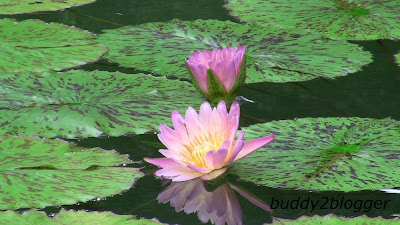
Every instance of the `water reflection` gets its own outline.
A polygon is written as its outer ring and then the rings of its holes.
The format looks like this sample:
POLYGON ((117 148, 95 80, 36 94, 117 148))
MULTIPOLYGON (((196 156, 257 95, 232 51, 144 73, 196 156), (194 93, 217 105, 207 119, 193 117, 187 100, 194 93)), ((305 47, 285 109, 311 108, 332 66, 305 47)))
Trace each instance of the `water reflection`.
POLYGON ((242 225, 242 211, 234 190, 241 195, 254 204, 272 214, 270 207, 256 197, 237 186, 227 182, 220 185, 212 190, 206 190, 206 183, 198 178, 184 182, 173 182, 157 196, 158 203, 166 203, 170 202, 170 206, 175 207, 176 212, 183 211, 188 214, 197 212, 197 216, 202 223, 207 223, 209 220, 212 224, 223 225, 226 223, 229 225, 242 225))

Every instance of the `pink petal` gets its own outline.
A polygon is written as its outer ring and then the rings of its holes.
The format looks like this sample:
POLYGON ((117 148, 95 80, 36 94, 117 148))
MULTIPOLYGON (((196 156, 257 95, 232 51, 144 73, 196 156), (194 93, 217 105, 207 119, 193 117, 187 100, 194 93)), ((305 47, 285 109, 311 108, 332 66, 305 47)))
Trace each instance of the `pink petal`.
POLYGON ((232 59, 234 62, 235 68, 236 80, 239 74, 242 63, 243 62, 244 52, 238 52, 232 59))
POLYGON ((227 109, 225 101, 222 100, 218 103, 217 108, 217 109, 221 116, 223 116, 227 117, 228 113, 227 114, 227 109))
POLYGON ((214 49, 213 50, 211 55, 211 59, 209 59, 213 62, 217 62, 221 59, 218 54, 220 51, 220 50, 216 48, 214 49))
POLYGON ((207 60, 211 58, 212 54, 213 53, 209 50, 204 50, 203 57, 205 57, 207 60))
POLYGON ((224 173, 227 169, 226 167, 216 170, 214 170, 211 172, 207 174, 201 176, 200 178, 203 180, 210 180, 215 178, 219 176, 224 173))
POLYGON ((173 182, 176 182, 190 180, 201 176, 204 174, 197 172, 193 172, 189 173, 183 174, 172 179, 173 182))
POLYGON ((180 164, 173 160, 168 158, 146 158, 148 157, 144 158, 145 161, 152 164, 163 168, 167 167, 180 166, 180 164))
MULTIPOLYGON (((215 70, 216 64, 211 60, 209 60, 208 63, 209 70, 210 68, 216 76, 217 75, 218 78, 217 72, 215 70)), ((208 74, 207 75, 208 77, 208 74)))
POLYGON ((180 144, 180 140, 173 136, 170 136, 162 134, 157 134, 158 139, 171 151, 174 152, 182 152, 183 154, 185 151, 187 155, 187 151, 185 147, 181 142, 180 144))
POLYGON ((223 85, 228 93, 232 90, 237 78, 237 75, 239 74, 236 73, 235 64, 233 60, 230 60, 225 67, 225 70, 223 75, 221 78, 223 85))
POLYGON ((173 198, 175 197, 179 197, 178 193, 179 194, 181 193, 181 189, 182 189, 180 184, 178 183, 171 183, 169 186, 160 193, 159 193, 157 197, 158 203, 165 203, 169 201, 173 198))
POLYGON ((220 217, 218 217, 223 219, 221 222, 225 224, 225 220, 227 224, 235 224, 239 225, 242 224, 242 213, 240 205, 237 199, 233 190, 227 185, 226 184, 225 190, 227 198, 226 204, 225 209, 226 207, 226 211, 225 216, 220 217))
POLYGON ((187 60, 188 64, 189 62, 194 64, 198 64, 199 62, 197 58, 195 53, 197 52, 195 51, 195 52, 193 55, 189 55, 189 59, 187 60))
POLYGON ((228 150, 226 148, 222 148, 217 151, 210 151, 206 153, 206 157, 205 159, 207 167, 209 167, 213 169, 218 169, 224 166, 226 158, 228 154, 228 150))
POLYGON ((182 142, 187 142, 188 138, 187 129, 186 131, 185 121, 184 119, 178 111, 174 110, 172 113, 171 118, 172 116, 172 122, 176 132, 182 140, 182 142))
POLYGON ((226 193, 227 189, 226 190, 227 185, 223 184, 216 189, 211 193, 210 194, 210 198, 206 198, 208 208, 207 211, 217 216, 217 217, 212 219, 212 221, 219 217, 223 216, 226 212, 226 208, 228 201, 226 193))
POLYGON ((248 155, 252 153, 252 152, 274 140, 275 138, 274 134, 266 137, 260 138, 246 142, 244 144, 243 148, 234 160, 235 161, 247 156, 248 155))
POLYGON ((182 142, 182 141, 186 141, 187 137, 185 139, 184 135, 186 134, 182 134, 183 137, 181 137, 181 134, 172 129, 165 125, 161 124, 160 125, 161 134, 159 134, 157 135, 160 141, 169 149, 175 151, 185 151, 186 149, 182 142))
POLYGON ((225 59, 229 57, 229 48, 224 48, 221 50, 222 54, 222 58, 225 59))
POLYGON ((205 101, 201 106, 200 108, 199 115, 199 123, 203 129, 202 132, 208 132, 209 130, 210 123, 210 119, 212 111, 212 109, 209 103, 205 101))
POLYGON ((226 129, 221 129, 222 123, 221 125, 221 120, 220 115, 216 108, 214 108, 211 114, 210 121, 210 129, 209 131, 211 135, 219 137, 224 138, 226 133, 226 129))
POLYGON ((197 50, 195 50, 193 54, 194 57, 197 58, 198 58, 199 54, 199 51, 197 50))
POLYGON ((228 183, 232 189, 239 193, 242 196, 255 205, 268 212, 272 214, 273 213, 273 209, 272 209, 263 201, 252 194, 242 189, 241 188, 230 183, 228 183))
POLYGON ((245 46, 244 48, 242 44, 239 44, 237 48, 237 51, 246 51, 245 46))
MULTIPOLYGON (((217 106, 217 110, 220 116, 221 124, 221 129, 226 130, 228 130, 228 119, 227 114, 228 116, 226 105, 224 101, 220 101, 217 106)), ((229 149, 228 147, 227 149, 229 149)))
POLYGON ((229 57, 230 59, 234 57, 236 55, 237 51, 235 50, 236 49, 231 46, 229 46, 229 57))
POLYGON ((240 112, 240 107, 239 103, 235 102, 233 102, 231 106, 230 111, 228 115, 228 134, 227 134, 231 140, 233 140, 237 133, 238 128, 239 124, 240 112))
POLYGON ((161 133, 163 133, 165 135, 170 136, 174 136, 175 138, 176 134, 176 131, 167 126, 163 124, 160 124, 160 129, 161 133))
POLYGON ((177 152, 172 151, 170 150, 160 149, 159 152, 167 158, 173 159, 173 160, 177 161, 181 161, 183 159, 181 154, 177 152))
POLYGON ((196 179, 198 180, 193 180, 194 184, 194 187, 190 194, 186 195, 186 199, 187 201, 191 201, 193 200, 203 193, 205 190, 203 183, 203 181, 199 178, 196 179))
POLYGON ((197 137, 201 134, 200 132, 200 128, 198 122, 198 115, 196 111, 191 107, 190 106, 186 112, 185 116, 186 128, 190 139, 193 139, 197 137))
POLYGON ((205 174, 206 173, 208 173, 212 170, 209 168, 201 167, 194 165, 187 165, 187 167, 198 172, 205 174))
POLYGON ((212 68, 210 67, 217 76, 222 83, 224 83, 226 78, 225 74, 227 69, 228 69, 227 67, 228 61, 224 59, 220 59, 216 64, 214 68, 212 68))
POLYGON ((220 149, 229 149, 231 145, 231 141, 228 139, 224 141, 221 146, 220 149))
POLYGON ((226 165, 229 165, 237 156, 241 151, 243 147, 244 143, 243 139, 244 137, 244 133, 242 130, 233 148, 231 154, 230 152, 229 158, 226 163, 226 165))
POLYGON ((169 167, 161 169, 155 172, 155 175, 160 177, 164 176, 169 177, 174 177, 189 173, 191 173, 193 170, 190 169, 185 167, 186 166, 180 165, 182 166, 173 167, 169 167))
POLYGON ((208 93, 207 84, 207 67, 206 67, 202 64, 196 64, 192 63, 189 61, 187 61, 187 63, 195 78, 199 86, 202 90, 203 92, 208 93))

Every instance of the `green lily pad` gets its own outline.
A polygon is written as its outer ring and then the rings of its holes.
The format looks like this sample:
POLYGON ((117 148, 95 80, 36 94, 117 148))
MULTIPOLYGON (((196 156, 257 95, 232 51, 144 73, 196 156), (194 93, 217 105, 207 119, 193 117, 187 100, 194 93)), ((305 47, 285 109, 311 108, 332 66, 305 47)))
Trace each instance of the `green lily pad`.
POLYGON ((93 71, 91 72, 77 70, 60 73, 50 72, 39 74, 30 73, 12 74, 5 74, 0 77, 0 128, 0 133, 8 133, 18 135, 38 135, 44 137, 54 137, 58 136, 66 138, 87 137, 96 137, 101 135, 120 136, 127 133, 140 134, 152 131, 158 131, 160 123, 171 124, 171 112, 178 109, 182 114, 190 104, 197 109, 203 100, 190 83, 142 74, 126 74, 115 72, 93 71))
POLYGON ((95 35, 86 31, 77 28, 55 23, 48 24, 38 20, 28 20, 20 22, 10 19, 2 19, 0 22, 0 73, 30 71, 37 72, 51 70, 60 70, 77 66, 96 61, 107 51, 107 48, 97 43, 95 39, 95 35))
POLYGON ((75 211, 67 211, 62 208, 61 212, 57 213, 54 217, 50 218, 44 213, 46 212, 32 210, 26 211, 22 214, 12 211, 6 211, 0 212, 0 220, 5 224, 32 225, 32 224, 51 225, 70 225, 74 224, 85 225, 101 224, 120 225, 160 225, 163 224, 154 219, 137 219, 133 216, 129 215, 117 215, 110 212, 97 212, 75 211))
POLYGON ((113 167, 122 164, 131 163, 127 155, 119 155, 116 151, 104 150, 98 148, 86 149, 64 141, 50 139, 44 140, 37 137, 23 137, 7 135, 0 135, 0 185, 1 189, 0 194, 0 210, 24 208, 43 208, 47 206, 71 204, 78 202, 84 202, 96 198, 100 198, 114 195, 131 188, 135 180, 144 175, 136 168, 113 167))
POLYGON ((246 47, 247 55, 247 83, 266 82, 286 82, 310 80, 319 77, 333 78, 346 75, 360 70, 361 66, 372 62, 370 53, 363 51, 358 45, 349 43, 345 41, 337 41, 326 39, 320 35, 293 29, 283 29, 277 26, 271 25, 264 27, 234 23, 229 21, 206 20, 186 21, 174 20, 168 23, 149 23, 134 27, 123 27, 118 29, 106 30, 99 37, 98 41, 111 49, 104 57, 110 60, 116 62, 125 67, 130 67, 163 75, 172 75, 182 78, 190 78, 185 64, 185 59, 196 50, 212 49, 222 47, 226 47, 231 44, 235 47, 240 43, 246 47))
POLYGON ((400 65, 400 53, 398 54, 397 54, 393 57, 395 57, 395 61, 398 62, 396 63, 400 65))
POLYGON ((400 13, 399 15, 400 2, 391 0, 335 0, 321 1, 307 0, 303 1, 291 0, 281 0, 277 1, 267 0, 229 0, 225 7, 230 10, 230 14, 245 22, 253 22, 264 25, 271 23, 278 24, 284 27, 305 29, 321 33, 335 39, 358 40, 368 40, 400 38, 400 13))
POLYGON ((97 0, 0 0, 0 14, 19 14, 36 12, 45 11, 55 11, 86 4, 91 3, 97 0))
POLYGON ((269 144, 236 163, 230 171, 239 176, 240 180, 249 181, 261 185, 313 190, 357 191, 362 190, 373 190, 396 187, 400 186, 400 175, 398 171, 400 164, 400 123, 390 119, 335 118, 304 118, 304 119, 276 121, 262 124, 253 125, 244 129, 246 134, 246 140, 249 140, 272 134, 276 134, 276 139, 269 144))
POLYGON ((349 218, 339 217, 332 214, 324 216, 315 216, 311 217, 303 216, 295 220, 283 219, 274 219, 273 224, 277 224, 300 225, 335 225, 339 224, 354 225, 364 225, 368 224, 379 225, 385 225, 389 224, 398 225, 400 224, 400 219, 397 218, 393 219, 385 219, 381 217, 371 218, 364 216, 349 218))

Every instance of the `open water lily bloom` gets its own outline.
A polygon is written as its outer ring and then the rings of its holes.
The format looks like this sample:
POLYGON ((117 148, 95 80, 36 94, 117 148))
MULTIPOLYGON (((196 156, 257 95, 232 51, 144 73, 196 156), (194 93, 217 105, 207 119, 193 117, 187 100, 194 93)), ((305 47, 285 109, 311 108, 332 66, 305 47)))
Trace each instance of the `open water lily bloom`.
POLYGON ((204 52, 194 51, 193 55, 189 55, 189 58, 186 62, 189 69, 189 73, 196 88, 205 95, 212 101, 216 103, 223 99, 228 100, 233 99, 236 95, 241 85, 245 82, 246 74, 246 58, 245 54, 246 50, 240 43, 236 49, 231 46, 220 49, 217 48, 212 51, 208 50, 204 50, 204 52))
POLYGON ((189 107, 184 118, 176 111, 172 111, 172 119, 174 130, 165 125, 160 125, 161 133, 157 135, 160 140, 168 149, 162 149, 158 151, 166 158, 145 158, 146 161, 162 168, 155 173, 155 175, 175 181, 184 181, 200 177, 204 180, 208 180, 216 178, 227 170, 226 166, 234 161, 245 157, 257 149, 265 145, 274 140, 274 135, 264 137, 246 142, 244 142, 244 132, 242 131, 237 139, 236 136, 239 124, 240 112, 240 105, 234 101, 228 114, 225 101, 220 101, 216 108, 212 109, 209 103, 205 102, 201 105, 199 114, 191 107, 189 107))

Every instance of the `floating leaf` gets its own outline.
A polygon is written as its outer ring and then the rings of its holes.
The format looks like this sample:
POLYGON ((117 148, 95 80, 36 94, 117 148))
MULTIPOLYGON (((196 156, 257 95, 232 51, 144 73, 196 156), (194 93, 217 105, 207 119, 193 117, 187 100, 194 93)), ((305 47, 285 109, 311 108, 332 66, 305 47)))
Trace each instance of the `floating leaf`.
POLYGON ((0 73, 10 72, 31 71, 59 70, 74 67, 98 60, 108 49, 95 41, 95 35, 86 31, 60 24, 54 23, 48 24, 38 20, 28 20, 20 22, 10 19, 2 19, 0 22, 0 41, 1 45, 0 52, 0 73))
POLYGON ((275 121, 267 123, 254 125, 244 129, 248 140, 272 134, 276 134, 276 139, 265 147, 258 150, 240 161, 233 167, 231 172, 238 175, 239 179, 252 182, 261 185, 285 187, 301 189, 348 191, 371 190, 396 187, 400 186, 400 175, 398 171, 400 164, 400 123, 390 119, 335 118, 307 118, 303 119, 275 121))
POLYGON ((225 7, 229 9, 232 16, 238 17, 241 21, 248 22, 255 22, 263 25, 271 23, 279 24, 284 27, 306 29, 324 34, 331 38, 351 40, 367 40, 400 38, 400 25, 398 22, 400 18, 399 10, 400 6, 400 2, 391 0, 338 0, 322 1, 306 0, 302 1, 292 0, 281 0, 277 1, 267 0, 229 0, 225 7))
POLYGON ((153 219, 137 219, 133 216, 129 215, 117 215, 110 212, 97 212, 75 211, 67 211, 63 209, 53 217, 49 218, 45 212, 32 210, 27 211, 21 214, 13 211, 6 211, 0 212, 0 221, 5 224, 10 224, 29 225, 33 224, 50 225, 64 225, 75 224, 84 225, 103 224, 126 225, 160 225, 163 224, 153 219))
POLYGON ((77 202, 84 202, 96 198, 101 198, 120 193, 121 191, 129 189, 133 184, 135 180, 144 175, 136 168, 112 167, 120 164, 131 163, 127 155, 119 155, 116 151, 104 150, 97 148, 85 149, 64 141, 49 139, 45 140, 35 137, 22 137, 7 135, 0 135, 0 173, 1 177, 0 182, 0 210, 24 208, 42 208, 48 206, 56 205, 73 204, 77 202))
POLYGON ((398 62, 396 63, 400 65, 400 53, 398 54, 397 54, 393 57, 395 57, 395 61, 398 62))
POLYGON ((196 108, 204 101, 190 83, 173 80, 168 80, 164 77, 157 77, 141 74, 124 74, 117 72, 112 72, 95 71, 91 72, 76 70, 62 73, 47 72, 42 74, 25 73, 17 74, 5 74, 0 77, 0 133, 7 133, 21 135, 38 135, 44 137, 52 137, 59 136, 67 138, 84 137, 96 137, 102 134, 113 136, 120 136, 126 133, 142 134, 151 131, 158 131, 160 123, 171 123, 171 111, 176 110, 184 111, 190 105, 196 108))
POLYGON ((295 220, 283 219, 274 219, 273 224, 277 224, 300 225, 317 225, 315 224, 332 225, 342 224, 353 225, 364 225, 368 224, 381 225, 385 225, 389 224, 398 225, 400 224, 400 219, 396 218, 397 219, 385 219, 381 217, 371 218, 364 216, 357 217, 353 218, 349 218, 339 217, 332 214, 324 216, 315 216, 311 217, 303 216, 295 220))
POLYGON ((97 0, 0 0, 0 14, 18 14, 35 12, 44 11, 55 11, 86 4, 91 3, 97 0))
POLYGON ((319 77, 333 78, 339 76, 343 76, 360 70, 361 66, 371 62, 371 53, 362 51, 358 45, 342 41, 335 41, 324 38, 320 35, 298 30, 281 29, 280 27, 272 25, 265 27, 238 24, 228 21, 206 20, 186 21, 174 20, 169 23, 149 23, 134 27, 123 27, 118 29, 106 30, 104 34, 99 36, 99 42, 109 47, 110 51, 105 57, 110 60, 116 62, 125 67, 132 67, 145 71, 153 72, 164 75, 172 75, 183 78, 190 78, 185 64, 185 58, 195 50, 212 49, 220 47, 226 47, 231 44, 236 47, 240 43, 246 47, 247 61, 247 82, 251 83, 268 81, 273 82, 285 82, 309 80, 319 77))

